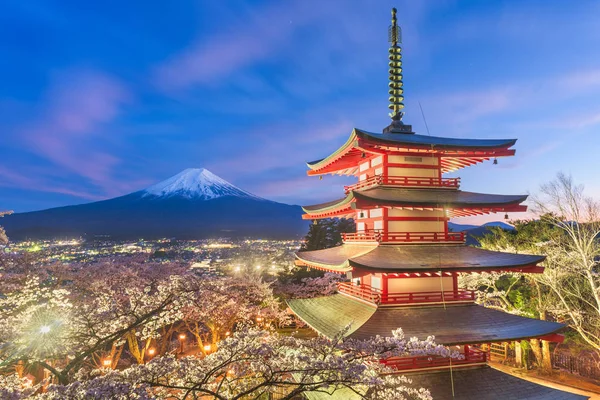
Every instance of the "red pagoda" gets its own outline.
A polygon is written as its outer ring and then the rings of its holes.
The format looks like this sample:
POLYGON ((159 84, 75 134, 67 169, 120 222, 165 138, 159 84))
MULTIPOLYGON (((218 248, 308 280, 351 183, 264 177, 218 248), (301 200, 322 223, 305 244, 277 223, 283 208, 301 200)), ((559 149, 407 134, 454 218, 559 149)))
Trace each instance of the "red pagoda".
POLYGON ((475 303, 475 292, 459 288, 458 275, 486 272, 503 272, 542 273, 544 256, 502 253, 466 246, 464 232, 449 232, 448 221, 454 217, 525 211, 526 195, 502 195, 468 192, 460 189, 460 178, 446 178, 443 174, 486 161, 514 155, 516 139, 485 140, 437 137, 416 134, 409 125, 403 123, 403 96, 401 34, 393 8, 389 37, 389 96, 392 123, 377 134, 355 128, 345 143, 328 157, 308 163, 308 175, 338 174, 357 176, 357 183, 345 187, 345 197, 325 203, 304 207, 304 219, 355 218, 357 232, 344 235, 342 245, 324 250, 297 252, 297 265, 348 275, 350 282, 339 284, 337 295, 307 299, 290 300, 289 305, 295 314, 321 335, 332 337, 350 324, 347 337, 365 339, 378 335, 390 336, 393 329, 402 328, 407 337, 415 336, 422 339, 434 334, 437 343, 457 347, 464 357, 460 359, 421 357, 381 360, 429 389, 436 399, 458 398, 467 399, 529 398, 576 399, 585 398, 527 382, 488 367, 489 349, 494 345, 536 338, 558 342, 563 338, 556 333, 565 326, 558 323, 527 318, 484 307, 475 303))

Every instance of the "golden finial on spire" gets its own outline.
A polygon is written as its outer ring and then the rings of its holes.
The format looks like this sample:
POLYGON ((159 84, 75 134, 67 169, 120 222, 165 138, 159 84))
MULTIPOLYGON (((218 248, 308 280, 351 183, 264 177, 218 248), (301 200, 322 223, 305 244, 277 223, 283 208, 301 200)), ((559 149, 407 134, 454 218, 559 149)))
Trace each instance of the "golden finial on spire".
POLYGON ((403 99, 404 101, 403 92, 401 50, 400 44, 402 41, 401 28, 397 25, 396 12, 397 12, 396 8, 392 8, 392 23, 388 30, 388 39, 391 44, 389 51, 389 102, 390 116, 393 121, 399 121, 396 123, 401 123, 403 115, 402 109, 404 108, 403 99))

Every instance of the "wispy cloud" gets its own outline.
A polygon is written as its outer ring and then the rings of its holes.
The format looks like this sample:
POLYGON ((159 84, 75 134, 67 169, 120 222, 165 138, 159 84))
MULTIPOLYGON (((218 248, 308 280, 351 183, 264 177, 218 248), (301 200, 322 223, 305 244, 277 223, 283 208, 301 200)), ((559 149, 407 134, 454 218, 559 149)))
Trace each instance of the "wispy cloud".
POLYGON ((237 11, 227 25, 230 29, 207 37, 203 36, 195 40, 188 48, 172 57, 155 69, 155 80, 159 87, 168 91, 181 89, 197 84, 212 84, 231 75, 235 72, 267 58, 280 48, 290 45, 290 37, 296 29, 320 18, 333 8, 324 3, 319 7, 313 7, 305 1, 295 1, 291 2, 277 2, 259 9, 237 11), (238 28, 243 25, 243 34, 238 28))
POLYGON ((110 173, 120 162, 119 157, 102 150, 98 144, 102 141, 100 135, 102 126, 113 121, 119 114, 123 105, 131 100, 131 95, 125 86, 113 77, 96 71, 83 70, 65 72, 57 76, 52 86, 47 93, 39 117, 34 119, 30 125, 20 131, 23 140, 33 152, 71 173, 88 179, 94 184, 104 189, 109 193, 113 184, 110 173))
POLYGON ((55 182, 51 182, 45 177, 35 174, 24 174, 17 172, 13 169, 0 166, 0 186, 39 191, 43 192, 64 194, 88 200, 100 200, 105 197, 98 195, 75 189, 66 187, 55 182))

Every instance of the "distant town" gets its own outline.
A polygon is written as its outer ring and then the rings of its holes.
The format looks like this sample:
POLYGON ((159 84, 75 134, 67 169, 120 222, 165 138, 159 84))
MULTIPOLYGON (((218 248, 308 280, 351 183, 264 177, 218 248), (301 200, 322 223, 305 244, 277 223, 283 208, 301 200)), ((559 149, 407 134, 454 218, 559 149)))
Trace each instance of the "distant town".
POLYGON ((166 262, 175 261, 189 263, 191 270, 234 273, 253 269, 255 275, 274 274, 292 265, 294 253, 300 247, 301 241, 288 240, 232 239, 227 238, 200 240, 180 240, 167 238, 155 240, 121 241, 106 239, 87 240, 79 239, 46 240, 11 242, 2 249, 5 253, 35 253, 34 264, 45 264, 53 262, 74 263, 94 262, 109 258, 143 255, 155 262, 166 262))

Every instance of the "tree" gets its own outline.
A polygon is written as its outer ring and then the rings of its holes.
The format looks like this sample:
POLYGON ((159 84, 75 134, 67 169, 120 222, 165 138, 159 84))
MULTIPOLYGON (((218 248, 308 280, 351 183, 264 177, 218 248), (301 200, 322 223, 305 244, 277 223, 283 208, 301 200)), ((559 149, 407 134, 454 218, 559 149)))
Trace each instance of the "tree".
POLYGON ((37 398, 44 399, 115 398, 162 398, 166 399, 209 398, 228 400, 265 397, 276 392, 280 399, 292 399, 308 392, 327 392, 342 391, 367 399, 431 399, 427 390, 411 388, 404 377, 384 374, 391 371, 378 361, 382 358, 406 355, 426 355, 457 356, 446 348, 435 344, 432 337, 422 341, 415 339, 405 339, 401 330, 394 331, 390 338, 377 337, 366 341, 342 340, 343 332, 332 340, 321 338, 307 340, 277 335, 272 332, 250 328, 241 330, 231 337, 221 342, 218 350, 204 357, 186 357, 179 360, 171 356, 158 358, 144 365, 138 365, 122 371, 115 371, 91 380, 69 385, 51 385, 47 392, 37 398))
POLYGON ((337 283, 347 280, 346 279, 345 275, 335 274, 337 273, 326 272, 321 276, 302 278, 299 284, 290 279, 276 282, 274 286, 274 291, 286 298, 310 298, 320 296, 325 296, 333 294, 337 291, 337 283))
POLYGON ((305 237, 305 240, 300 249, 300 251, 307 251, 323 249, 333 247, 342 244, 342 233, 349 233, 355 231, 355 225, 352 219, 325 219, 315 220, 316 223, 310 224, 309 231, 305 237))
POLYGON ((572 177, 559 173, 554 181, 542 185, 540 193, 534 200, 538 213, 543 216, 543 220, 555 228, 560 234, 553 236, 549 242, 540 243, 540 247, 547 256, 545 273, 539 277, 538 282, 548 288, 555 298, 553 313, 566 320, 590 346, 600 353, 600 269, 598 263, 600 259, 600 205, 596 200, 585 195, 583 186, 574 184, 572 177))
MULTIPOLYGON (((1 225, 0 228, 0 244, 4 244, 8 243, 8 238, 4 229, 1 225)), ((6 215, 8 215, 12 214, 12 211, 0 211, 0 218, 6 215)))

